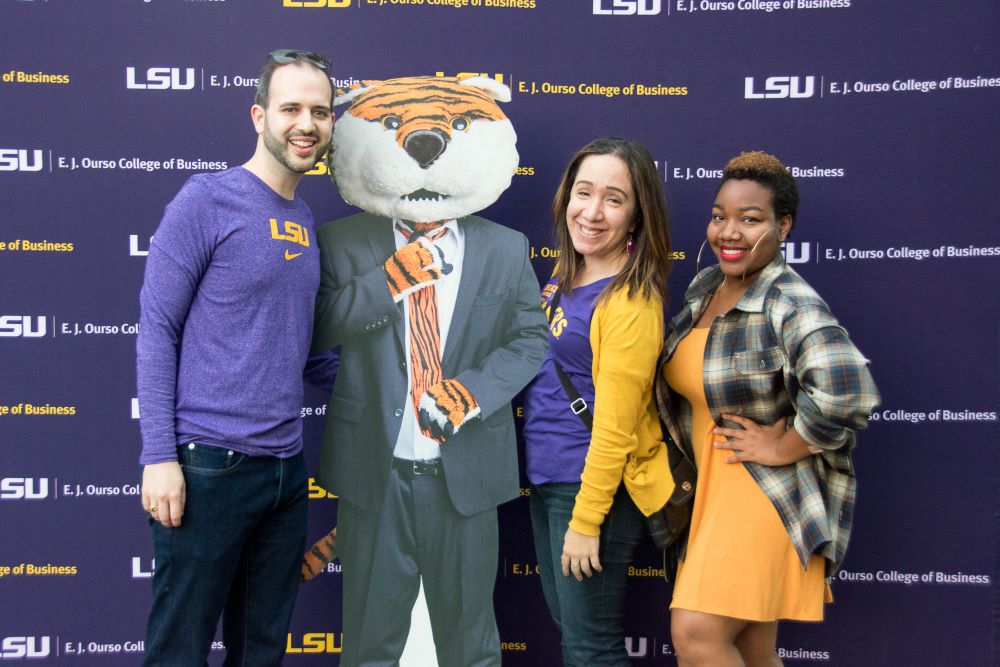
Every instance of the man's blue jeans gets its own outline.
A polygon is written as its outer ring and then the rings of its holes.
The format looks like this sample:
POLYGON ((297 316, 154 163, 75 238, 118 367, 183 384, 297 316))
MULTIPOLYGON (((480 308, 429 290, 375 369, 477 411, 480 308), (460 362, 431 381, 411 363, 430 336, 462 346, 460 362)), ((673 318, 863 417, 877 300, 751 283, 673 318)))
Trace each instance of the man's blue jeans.
POLYGON ((646 531, 644 518, 636 507, 622 484, 601 527, 599 557, 603 570, 579 583, 572 575, 564 576, 561 570, 561 557, 565 535, 580 485, 559 483, 531 486, 530 513, 543 593, 552 616, 560 630, 564 666, 587 667, 601 665, 627 666, 629 662, 624 642, 624 609, 628 570, 635 548, 646 531))
POLYGON ((158 522, 152 523, 155 558, 153 582, 153 606, 148 622, 144 665, 190 666, 205 665, 221 614, 223 618, 223 638, 227 653, 225 665, 281 665, 286 646, 287 631, 298 588, 299 569, 305 546, 307 498, 307 475, 302 453, 287 459, 248 456, 221 448, 197 444, 177 447, 186 482, 186 504, 181 527, 165 528, 158 522))

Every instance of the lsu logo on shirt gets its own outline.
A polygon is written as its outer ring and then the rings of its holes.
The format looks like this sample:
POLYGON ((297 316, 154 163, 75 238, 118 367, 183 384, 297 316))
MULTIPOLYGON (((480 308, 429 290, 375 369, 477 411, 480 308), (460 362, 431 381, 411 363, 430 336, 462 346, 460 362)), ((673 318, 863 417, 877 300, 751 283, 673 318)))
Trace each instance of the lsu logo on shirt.
POLYGON ((544 286, 541 296, 541 306, 549 321, 549 327, 554 337, 558 339, 565 328, 567 323, 562 307, 557 307, 554 316, 551 312, 551 302, 557 289, 557 285, 551 283, 544 286))
MULTIPOLYGON (((556 308, 555 315, 551 317, 550 326, 550 330, 555 338, 558 339, 567 325, 567 321, 564 315, 563 308, 560 306, 556 308)), ((548 316, 550 308, 545 307, 546 313, 548 316)))
MULTIPOLYGON (((310 247, 309 230, 301 225, 291 221, 284 221, 281 229, 279 232, 279 224, 276 218, 270 218, 269 222, 271 235, 272 239, 291 242, 307 248, 310 247)), ((303 252, 294 252, 290 249, 285 249, 284 253, 284 257, 286 261, 295 259, 303 254, 303 252)))

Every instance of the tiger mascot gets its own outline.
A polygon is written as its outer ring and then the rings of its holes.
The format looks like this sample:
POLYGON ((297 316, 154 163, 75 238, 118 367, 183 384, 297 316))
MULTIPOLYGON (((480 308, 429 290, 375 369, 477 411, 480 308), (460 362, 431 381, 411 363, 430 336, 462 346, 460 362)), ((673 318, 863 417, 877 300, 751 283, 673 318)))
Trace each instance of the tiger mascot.
POLYGON ((490 205, 508 188, 519 162, 514 129, 496 102, 510 102, 510 91, 505 85, 486 77, 454 78, 422 76, 380 81, 363 81, 335 98, 335 105, 352 102, 346 113, 336 122, 332 143, 331 170, 343 199, 359 208, 388 218, 424 222, 439 221, 471 214, 490 205))
MULTIPOLYGON (((420 325, 411 313, 425 309, 426 289, 451 272, 452 266, 434 240, 441 222, 464 218, 492 204, 509 187, 518 164, 516 133, 497 103, 510 101, 510 88, 493 79, 419 76, 378 81, 366 80, 336 92, 334 105, 351 104, 335 124, 327 165, 343 199, 366 212, 390 220, 407 235, 383 265, 388 290, 396 304, 406 302, 411 315, 406 330, 420 325)), ((418 376, 411 386, 413 413, 424 435, 439 442, 455 436, 465 424, 482 416, 476 395, 457 378, 441 378, 438 331, 433 330, 428 343, 409 338, 409 376, 418 376), (414 356, 437 357, 437 371, 420 368, 414 356)), ((336 557, 336 527, 306 552, 301 573, 303 581, 314 578, 336 557)), ((318 305, 317 327, 322 316, 318 305)), ((463 334, 452 330, 448 337, 463 334)))

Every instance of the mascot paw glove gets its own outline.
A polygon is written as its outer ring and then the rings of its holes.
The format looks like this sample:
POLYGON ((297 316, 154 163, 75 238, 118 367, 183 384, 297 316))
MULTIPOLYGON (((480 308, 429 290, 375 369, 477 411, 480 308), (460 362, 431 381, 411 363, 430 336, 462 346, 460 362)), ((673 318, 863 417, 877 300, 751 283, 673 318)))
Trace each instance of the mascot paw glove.
POLYGON ((445 379, 441 383, 431 386, 421 397, 418 404, 419 413, 418 418, 421 427, 430 431, 433 438, 446 439, 458 432, 462 425, 479 416, 480 408, 476 400, 469 390, 456 379, 445 379))
POLYGON ((326 569, 327 565, 337 558, 336 549, 336 526, 332 531, 315 543, 304 556, 300 569, 300 581, 309 581, 326 569))
POLYGON ((451 272, 452 268, 445 260, 443 252, 428 240, 422 237, 401 247, 385 262, 384 267, 390 292, 395 302, 399 302, 413 292, 432 284, 443 276, 451 272))

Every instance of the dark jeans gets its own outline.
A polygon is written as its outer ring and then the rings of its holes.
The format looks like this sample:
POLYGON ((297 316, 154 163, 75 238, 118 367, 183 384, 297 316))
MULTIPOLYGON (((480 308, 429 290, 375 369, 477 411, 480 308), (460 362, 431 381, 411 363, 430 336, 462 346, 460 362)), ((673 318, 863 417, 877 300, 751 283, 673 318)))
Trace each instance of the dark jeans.
POLYGON ((155 558, 152 610, 148 621, 144 665, 190 667, 205 665, 221 614, 223 618, 223 638, 227 653, 225 664, 247 666, 281 665, 285 650, 287 631, 297 593, 299 568, 305 547, 307 496, 307 475, 302 454, 287 459, 252 457, 215 447, 188 444, 177 448, 186 483, 186 505, 180 528, 164 528, 159 522, 152 523, 155 558))
POLYGON ((561 570, 561 556, 565 537, 580 484, 542 484, 531 488, 530 509, 533 533, 544 597, 561 634, 564 665, 579 667, 603 665, 627 666, 629 662, 624 642, 624 609, 628 570, 635 548, 646 531, 644 518, 632 501, 623 484, 619 488, 601 527, 599 557, 603 570, 579 583, 572 575, 564 576, 561 570))

